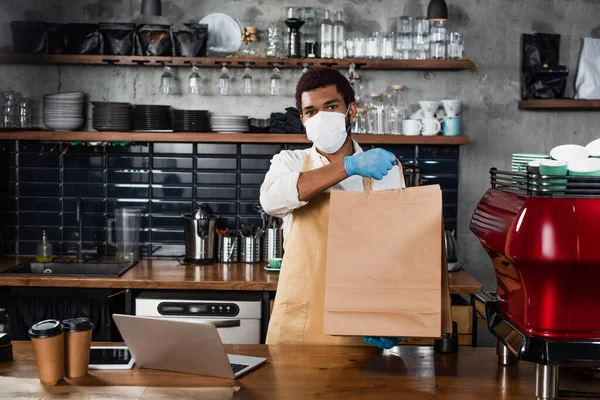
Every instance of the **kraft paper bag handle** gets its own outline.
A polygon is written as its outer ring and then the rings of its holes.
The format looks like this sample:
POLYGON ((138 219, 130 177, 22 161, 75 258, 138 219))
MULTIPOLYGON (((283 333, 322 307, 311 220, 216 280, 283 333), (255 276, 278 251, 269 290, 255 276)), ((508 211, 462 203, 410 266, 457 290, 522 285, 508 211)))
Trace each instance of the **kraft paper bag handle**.
MULTIPOLYGON (((400 189, 404 189, 406 185, 405 184, 403 169, 401 161, 397 158, 396 159, 398 168, 399 168, 400 181, 401 185, 400 189)), ((363 182, 364 192, 371 192, 372 190, 372 178, 367 178, 363 177, 363 182)))

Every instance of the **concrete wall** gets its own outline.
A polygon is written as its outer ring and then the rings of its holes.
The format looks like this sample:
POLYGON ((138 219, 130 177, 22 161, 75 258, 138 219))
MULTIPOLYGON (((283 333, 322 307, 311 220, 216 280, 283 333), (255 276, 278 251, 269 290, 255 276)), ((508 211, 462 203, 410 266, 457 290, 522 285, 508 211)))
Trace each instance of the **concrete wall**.
MULTIPOLYGON (((576 71, 582 36, 600 37, 600 0, 448 0, 451 28, 465 33, 466 53, 478 63, 481 71, 477 74, 466 72, 436 72, 370 71, 363 74, 370 92, 382 91, 390 84, 399 83, 408 85, 410 102, 427 99, 461 98, 465 103, 463 131, 471 138, 471 143, 461 149, 461 170, 458 238, 461 258, 466 262, 466 268, 482 282, 486 289, 495 289, 495 279, 490 261, 468 228, 471 215, 478 201, 488 186, 488 170, 491 165, 508 169, 512 152, 546 152, 556 145, 567 143, 585 144, 598 137, 599 114, 591 112, 520 112, 517 108, 519 95, 520 34, 524 32, 553 32, 562 34, 561 59, 572 71, 567 94, 572 95, 572 81, 576 71)), ((148 68, 0 66, 0 90, 11 88, 38 99, 42 94, 55 91, 82 90, 90 93, 92 100, 128 101, 140 104, 160 103, 183 107, 202 107, 214 111, 225 110, 264 118, 272 111, 294 104, 292 96, 282 100, 261 96, 250 98, 182 95, 177 97, 167 97, 157 94, 161 68, 148 68)), ((69 1, 19 0, 0 0, 0 46, 10 46, 11 38, 9 21, 16 19, 39 19, 54 22, 79 22, 124 21, 168 23, 194 21, 211 12, 220 11, 227 12, 247 23, 267 26, 281 20, 288 5, 300 6, 298 2, 267 0, 163 0, 164 17, 152 18, 139 16, 140 0, 69 1)), ((351 35, 367 35, 370 31, 386 30, 390 24, 389 17, 404 15, 424 15, 428 1, 424 0, 350 0, 305 0, 302 5, 345 11, 351 35)), ((202 69, 205 85, 213 90, 218 70, 202 69)), ((301 72, 285 70, 289 97, 301 72)), ((271 71, 255 71, 255 78, 264 86, 271 71)), ((189 69, 178 69, 181 84, 186 84, 189 69)), ((233 75, 239 85, 242 70, 234 70, 233 75)))

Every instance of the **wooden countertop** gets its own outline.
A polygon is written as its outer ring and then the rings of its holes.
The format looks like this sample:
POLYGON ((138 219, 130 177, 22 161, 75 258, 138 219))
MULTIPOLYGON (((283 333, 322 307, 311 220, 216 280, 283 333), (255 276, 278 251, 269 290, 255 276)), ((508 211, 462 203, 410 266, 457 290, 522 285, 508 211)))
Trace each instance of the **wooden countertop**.
MULTIPOLYGON (((346 399, 400 399, 407 400, 459 398, 463 400, 530 400, 535 398, 535 367, 533 363, 522 362, 509 367, 498 366, 495 348, 477 348, 461 347, 459 353, 451 355, 435 354, 431 347, 403 347, 385 354, 372 347, 296 346, 226 345, 227 351, 231 353, 268 358, 268 363, 235 381, 194 375, 134 368, 133 370, 109 371, 92 370, 87 377, 62 381, 53 388, 45 388, 51 392, 36 398, 68 398, 105 399, 112 394, 121 400, 138 399, 206 398, 215 399, 346 399)), ((0 364, 0 398, 16 398, 17 394, 24 395, 25 382, 20 383, 11 378, 38 378, 31 346, 29 342, 14 342, 15 361, 0 364)), ((600 383, 600 374, 581 374, 562 368, 561 373, 561 389, 593 391, 600 383)))
MULTIPOLYGON (((168 289, 191 290, 232 290, 255 291, 276 291, 279 273, 264 270, 265 264, 245 264, 241 263, 227 264, 217 264, 202 266, 181 266, 177 260, 168 259, 154 260, 143 260, 120 277, 51 276, 6 274, 0 274, 0 286, 62 287, 101 288, 130 289, 168 289)), ((465 270, 449 273, 450 290, 452 294, 468 294, 482 290, 482 285, 465 270)), ((0 259, 0 272, 31 258, 4 257, 0 259)))

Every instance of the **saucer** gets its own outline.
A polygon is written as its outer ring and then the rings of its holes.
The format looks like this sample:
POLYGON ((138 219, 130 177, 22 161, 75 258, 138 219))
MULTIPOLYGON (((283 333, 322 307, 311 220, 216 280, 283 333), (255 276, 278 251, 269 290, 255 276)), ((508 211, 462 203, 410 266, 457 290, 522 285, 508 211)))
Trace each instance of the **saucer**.
POLYGON ((271 268, 267 266, 266 266, 263 268, 267 271, 272 272, 279 272, 282 270, 279 268, 271 268))

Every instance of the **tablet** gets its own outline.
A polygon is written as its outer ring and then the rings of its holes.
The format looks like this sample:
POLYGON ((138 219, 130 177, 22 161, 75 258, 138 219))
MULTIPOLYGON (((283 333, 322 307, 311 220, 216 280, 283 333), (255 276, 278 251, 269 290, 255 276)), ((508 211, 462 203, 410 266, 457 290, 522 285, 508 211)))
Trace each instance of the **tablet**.
POLYGON ((132 369, 135 362, 127 347, 123 346, 92 346, 90 350, 90 354, 89 369, 132 369))

